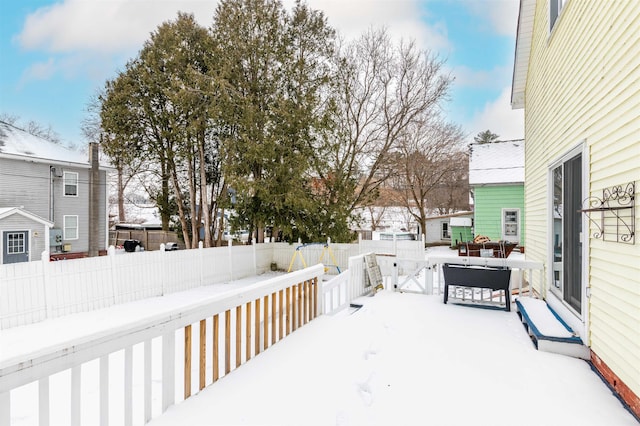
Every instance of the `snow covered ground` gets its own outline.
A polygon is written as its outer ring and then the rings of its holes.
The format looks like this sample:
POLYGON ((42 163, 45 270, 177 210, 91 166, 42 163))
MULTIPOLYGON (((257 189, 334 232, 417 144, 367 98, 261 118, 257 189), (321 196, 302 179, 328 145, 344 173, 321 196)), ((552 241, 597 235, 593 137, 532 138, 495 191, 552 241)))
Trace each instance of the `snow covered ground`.
MULTIPOLYGON (((585 361, 535 350, 516 313, 442 303, 442 297, 386 291, 357 300, 363 307, 317 318, 196 395, 173 406, 162 416, 155 407, 153 426, 178 425, 574 425, 634 425, 638 424, 585 361)), ((201 301, 216 294, 255 282, 255 277, 244 281, 206 287, 76 315, 0 332, 0 361, 31 351, 161 312, 201 301)), ((37 387, 35 383, 12 392, 12 425, 37 425, 37 387)), ((51 425, 68 424, 69 371, 52 376, 51 425)), ((83 365, 82 401, 91 407, 83 413, 82 424, 98 424, 97 365, 83 365)), ((121 424, 122 408, 112 403, 109 424, 121 424)), ((119 400, 118 392, 121 375, 114 375, 112 400, 119 400)), ((141 424, 141 407, 134 407, 135 424, 141 424)), ((111 362, 119 363, 121 355, 115 354, 111 362)), ((154 351, 161 351, 162 345, 153 343, 154 351)), ((158 366, 153 365, 154 378, 159 374, 158 366)), ((134 383, 134 394, 141 385, 134 383)), ((134 358, 139 358, 134 347, 134 358)))
POLYGON ((637 425, 637 423, 585 361, 564 356, 536 351, 515 313, 442 303, 441 297, 383 291, 374 296, 360 299, 364 307, 354 312, 344 311, 337 315, 320 317, 201 393, 173 407, 149 424, 156 426, 183 424, 194 425, 529 425, 637 425))

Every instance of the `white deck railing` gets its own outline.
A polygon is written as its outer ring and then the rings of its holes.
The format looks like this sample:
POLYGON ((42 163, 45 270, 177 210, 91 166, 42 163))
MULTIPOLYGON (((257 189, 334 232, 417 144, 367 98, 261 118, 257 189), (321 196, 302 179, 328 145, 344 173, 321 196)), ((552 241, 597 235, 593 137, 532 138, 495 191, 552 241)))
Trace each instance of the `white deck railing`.
MULTIPOLYGON (((393 272, 392 277, 393 287, 398 291, 415 292, 429 294, 443 294, 444 288, 444 282, 442 267, 445 263, 472 266, 505 267, 511 268, 511 276, 510 289, 513 293, 517 287, 519 295, 523 294, 523 289, 528 282, 528 289, 530 293, 533 274, 537 272, 541 280, 544 273, 544 266, 543 262, 529 261, 524 259, 510 258, 503 259, 497 258, 469 257, 461 256, 429 256, 425 260, 407 259, 395 259, 395 264, 397 271, 402 265, 405 273, 393 272)), ((480 297, 483 298, 484 293, 480 291, 480 297)))
POLYGON ((514 291, 517 285, 518 290, 518 294, 522 294, 524 285, 529 282, 529 289, 531 289, 530 285, 534 273, 538 273, 541 280, 544 274, 544 263, 542 262, 513 258, 488 258, 476 257, 454 256, 431 256, 427 258, 429 266, 434 273, 431 277, 434 281, 438 290, 439 294, 442 294, 444 286, 444 280, 442 274, 442 265, 446 263, 455 264, 479 266, 500 267, 511 267, 512 273, 510 289, 514 291))
POLYGON ((50 395, 58 389, 51 390, 50 379, 56 373, 70 369, 70 382, 65 388, 70 389, 69 424, 78 426, 87 415, 83 397, 83 366, 95 359, 99 362, 99 406, 98 415, 100 425, 117 424, 130 425, 134 423, 133 407, 143 407, 141 419, 135 418, 136 423, 150 421, 153 412, 163 412, 176 401, 176 385, 184 390, 184 399, 228 373, 319 315, 322 311, 319 283, 324 272, 324 265, 317 265, 307 269, 280 276, 197 303, 93 334, 80 336, 64 343, 0 361, 0 426, 9 426, 11 422, 11 394, 14 389, 34 381, 38 382, 37 400, 39 425, 48 426, 51 418, 50 395), (152 380, 151 367, 154 362, 161 363, 161 409, 152 410, 152 380), (176 361, 176 336, 184 338, 184 368, 180 369, 176 361), (122 404, 123 418, 109 419, 110 404, 122 404), (115 391, 108 378, 113 377, 115 367, 120 369, 115 374, 121 379, 122 388, 115 391), (134 346, 143 346, 143 362, 133 363, 134 346), (143 378, 142 394, 133 391, 133 376, 143 378), (110 361, 110 356, 124 350, 124 363, 118 364, 110 361), (161 339, 162 353, 152 351, 152 339, 161 339), (192 364, 192 353, 199 354, 199 361, 192 364), (113 394, 121 396, 120 400, 114 401, 113 394), (208 363, 212 374, 206 374, 208 363), (176 368, 183 373, 176 375, 176 368), (140 366, 141 372, 134 371, 140 366))
POLYGON ((364 254, 350 257, 348 262, 349 266, 347 270, 323 284, 322 291, 323 313, 330 314, 337 312, 349 306, 352 301, 357 298, 371 293, 373 288, 367 281, 365 277, 366 272, 365 265, 364 254))

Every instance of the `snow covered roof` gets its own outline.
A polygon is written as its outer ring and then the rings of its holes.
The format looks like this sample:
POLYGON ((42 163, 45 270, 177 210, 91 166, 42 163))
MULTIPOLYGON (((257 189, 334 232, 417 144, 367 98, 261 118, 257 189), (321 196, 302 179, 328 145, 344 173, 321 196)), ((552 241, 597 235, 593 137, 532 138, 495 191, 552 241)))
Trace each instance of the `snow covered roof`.
POLYGON ((0 157, 8 157, 28 159, 34 161, 41 161, 65 163, 72 163, 86 167, 89 167, 89 163, 88 154, 65 147, 29 133, 7 123, 0 121, 0 157))
POLYGON ((524 140, 518 140, 516 141, 499 142, 480 144, 471 144, 470 149, 469 176, 469 185, 519 183, 524 183, 524 140))

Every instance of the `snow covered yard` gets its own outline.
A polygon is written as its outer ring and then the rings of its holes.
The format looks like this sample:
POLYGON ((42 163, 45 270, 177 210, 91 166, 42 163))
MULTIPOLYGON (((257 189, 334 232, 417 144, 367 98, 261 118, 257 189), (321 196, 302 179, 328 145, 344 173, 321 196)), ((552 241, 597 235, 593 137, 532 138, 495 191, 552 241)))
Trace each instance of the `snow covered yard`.
POLYGON ((149 424, 155 426, 183 424, 194 425, 466 425, 634 425, 638 424, 585 361, 535 350, 515 312, 483 309, 442 303, 441 297, 383 291, 372 297, 361 298, 362 308, 356 311, 343 311, 334 316, 321 316, 234 372, 191 398, 173 407, 149 424))

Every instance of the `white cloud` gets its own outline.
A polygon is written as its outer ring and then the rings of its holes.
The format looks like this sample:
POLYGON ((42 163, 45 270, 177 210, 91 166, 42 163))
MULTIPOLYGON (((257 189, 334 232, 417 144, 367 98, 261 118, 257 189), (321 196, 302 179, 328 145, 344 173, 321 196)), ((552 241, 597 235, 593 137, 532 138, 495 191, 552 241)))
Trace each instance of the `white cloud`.
MULTIPOLYGON (((204 26, 210 26, 218 1, 187 0, 66 0, 40 9, 27 17, 22 31, 16 38, 21 47, 31 50, 42 50, 52 53, 90 52, 115 53, 137 50, 159 24, 176 17, 178 11, 193 13, 197 21, 204 26)), ((421 47, 440 50, 449 46, 445 28, 441 24, 430 27, 421 21, 422 16, 418 0, 385 1, 377 0, 309 0, 308 4, 312 8, 324 11, 331 25, 335 27, 348 39, 356 37, 369 27, 386 26, 393 37, 415 38, 421 47)), ((294 0, 285 0, 284 5, 289 9, 294 5, 294 0)))
POLYGON ((109 53, 125 51, 139 48, 153 30, 161 23, 176 17, 178 11, 193 13, 197 20, 203 25, 209 25, 215 9, 216 2, 167 0, 67 0, 63 2, 41 8, 27 17, 22 32, 16 37, 19 44, 26 49, 39 49, 54 53, 66 53, 82 51, 109 53))
POLYGON ((524 138, 524 109, 515 110, 511 109, 510 101, 511 89, 510 86, 503 89, 499 97, 494 101, 486 104, 481 112, 475 115, 466 129, 468 133, 468 142, 473 142, 473 137, 482 131, 489 130, 500 136, 500 140, 519 139, 524 138))
POLYGON ((31 65, 23 74, 19 86, 21 86, 25 81, 32 80, 45 80, 51 77, 55 73, 57 66, 53 58, 49 58, 46 62, 38 62, 31 65))
POLYGON ((470 0, 467 2, 471 11, 477 15, 481 19, 486 20, 487 18, 492 31, 499 35, 515 37, 517 26, 517 22, 519 7, 519 0, 470 0))
MULTIPOLYGON (((420 7, 421 1, 414 0, 308 0, 309 6, 314 9, 323 11, 327 17, 330 24, 340 31, 346 39, 353 39, 371 27, 386 27, 390 35, 396 39, 414 39, 421 48, 436 51, 450 48, 445 25, 439 24, 430 27, 423 21, 424 16, 420 7)), ((292 8, 294 0, 286 0, 284 3, 286 8, 292 8)))
POLYGON ((509 65, 499 65, 490 70, 475 70, 465 66, 456 66, 451 70, 452 74, 455 78, 455 85, 462 87, 472 87, 491 88, 501 90, 505 81, 510 81, 512 76, 512 67, 510 63, 509 65))

